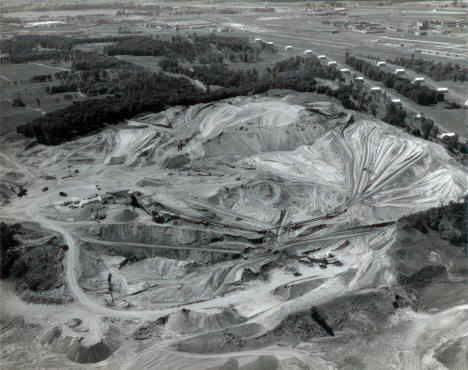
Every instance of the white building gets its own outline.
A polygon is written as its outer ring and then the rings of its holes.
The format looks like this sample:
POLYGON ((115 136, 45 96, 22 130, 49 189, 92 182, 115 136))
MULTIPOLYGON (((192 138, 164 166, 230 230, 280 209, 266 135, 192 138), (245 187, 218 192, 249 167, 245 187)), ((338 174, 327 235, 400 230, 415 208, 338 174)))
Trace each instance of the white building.
POLYGON ((456 135, 457 134, 453 133, 449 132, 451 133, 443 133, 439 135, 440 138, 451 137, 456 135))
POLYGON ((66 24, 66 22, 56 21, 42 21, 40 22, 35 22, 27 23, 23 26, 26 28, 51 28, 66 24))

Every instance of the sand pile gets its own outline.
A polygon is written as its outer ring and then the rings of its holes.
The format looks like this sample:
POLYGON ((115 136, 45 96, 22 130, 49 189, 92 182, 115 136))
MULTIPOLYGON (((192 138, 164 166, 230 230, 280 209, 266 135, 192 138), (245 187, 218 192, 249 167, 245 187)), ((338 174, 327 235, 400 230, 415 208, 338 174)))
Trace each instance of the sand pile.
POLYGON ((40 343, 47 349, 52 352, 59 353, 66 353, 73 344, 78 338, 71 335, 66 335, 60 326, 56 326, 51 329, 44 334, 42 338, 40 338, 40 343))
POLYGON ((286 179, 299 181, 305 184, 312 184, 330 193, 332 198, 337 198, 336 193, 347 199, 345 204, 335 204, 349 208, 356 205, 353 210, 358 218, 370 217, 375 221, 375 215, 366 215, 367 209, 361 205, 371 206, 380 218, 398 218, 410 209, 424 209, 439 205, 441 198, 445 201, 455 200, 465 192, 467 187, 466 177, 462 167, 453 161, 441 145, 416 138, 401 130, 383 123, 362 120, 349 127, 342 133, 330 130, 311 145, 302 146, 294 151, 264 153, 245 159, 248 164, 267 170, 286 179), (398 211, 389 215, 390 210, 398 211))
POLYGON ((79 363, 96 363, 105 360, 117 350, 120 346, 120 334, 119 329, 114 326, 109 325, 103 336, 98 342, 91 344, 85 344, 84 335, 88 335, 86 328, 77 328, 71 329, 64 326, 56 326, 46 332, 39 340, 43 347, 52 352, 59 353, 64 353, 69 360, 79 363))
POLYGON ((80 340, 74 341, 70 349, 67 351, 66 356, 69 360, 80 363, 96 363, 104 360, 114 353, 120 346, 119 331, 115 326, 110 326, 102 339, 97 343, 87 346, 83 345, 80 340))
POLYGON ((322 114, 328 117, 338 117, 343 113, 344 109, 343 107, 336 104, 334 104, 330 102, 316 102, 314 103, 309 103, 305 106, 310 110, 322 114))
POLYGON ((128 209, 126 209, 118 213, 114 216, 114 221, 119 222, 129 222, 135 220, 137 217, 138 219, 138 214, 135 212, 128 209))
POLYGON ((107 207, 105 206, 93 204, 92 205, 88 205, 82 208, 78 208, 74 214, 73 220, 77 221, 89 221, 93 220, 102 219, 106 217, 106 213, 107 207))
POLYGON ((183 309, 170 316, 166 325, 166 329, 181 334, 186 334, 219 329, 234 325, 239 324, 245 321, 245 318, 238 313, 237 310, 228 308, 216 313, 212 314, 198 312, 186 309, 183 309))

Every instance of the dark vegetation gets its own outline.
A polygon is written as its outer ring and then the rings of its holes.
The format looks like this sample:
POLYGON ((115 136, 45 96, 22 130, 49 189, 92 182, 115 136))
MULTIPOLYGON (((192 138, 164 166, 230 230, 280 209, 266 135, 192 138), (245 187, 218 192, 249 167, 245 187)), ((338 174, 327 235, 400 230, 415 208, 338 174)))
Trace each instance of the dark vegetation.
MULTIPOLYGON (((236 14, 246 12, 256 12, 267 13, 276 12, 275 8, 266 6, 251 8, 244 8, 241 10, 237 8, 213 6, 206 6, 202 8, 194 6, 185 5, 179 6, 162 5, 147 3, 140 3, 116 1, 102 2, 79 2, 55 3, 34 3, 5 6, 2 9, 3 13, 7 13, 26 10, 34 12, 74 10, 97 9, 107 10, 110 9, 115 9, 118 16, 129 15, 135 15, 154 16, 164 14, 176 15, 183 14, 236 14)), ((177 0, 172 1, 177 3, 177 0)))
POLYGON ((22 63, 39 60, 55 59, 58 60, 70 60, 73 46, 78 44, 89 43, 112 42, 121 40, 124 37, 115 37, 113 36, 97 38, 92 38, 88 37, 84 38, 62 36, 56 35, 52 36, 44 35, 26 35, 24 36, 16 36, 15 38, 3 40, 0 44, 0 52, 9 54, 12 63, 22 63))
POLYGON ((421 105, 432 105, 444 100, 444 96, 443 93, 439 93, 434 89, 424 86, 420 86, 413 84, 411 80, 398 76, 393 73, 383 71, 378 67, 368 62, 349 55, 347 53, 346 60, 346 64, 347 64, 356 70, 362 73, 372 80, 381 82, 388 88, 395 89, 397 92, 406 97, 421 105))
POLYGON ((449 62, 448 63, 436 62, 428 59, 418 58, 413 55, 409 58, 405 57, 399 57, 393 60, 388 60, 389 63, 400 65, 419 73, 427 75, 436 81, 449 80, 464 82, 468 79, 468 68, 462 67, 457 63, 453 64, 449 62))
POLYGON ((273 47, 264 43, 253 45, 245 38, 226 36, 213 34, 200 36, 196 34, 192 34, 192 40, 179 36, 174 36, 169 40, 154 39, 146 37, 134 37, 109 46, 104 49, 109 56, 120 55, 151 56, 164 56, 173 59, 177 58, 191 62, 197 61, 202 64, 215 63, 222 63, 226 57, 230 62, 255 62, 259 60, 263 54, 272 54, 277 50, 273 47))
POLYGON ((42 144, 56 144, 82 136, 99 129, 108 124, 114 124, 145 111, 161 111, 168 105, 185 105, 203 101, 207 97, 202 95, 189 81, 183 78, 178 79, 169 77, 163 74, 155 74, 142 71, 138 73, 129 73, 123 72, 119 74, 117 79, 110 80, 108 85, 103 87, 102 93, 113 94, 103 99, 92 99, 80 102, 76 102, 66 108, 52 112, 38 118, 27 124, 18 127, 18 132, 30 137, 35 137, 42 144))
POLYGON ((39 75, 33 76, 30 80, 30 82, 35 83, 39 83, 44 82, 51 81, 53 77, 51 74, 46 74, 48 75, 39 75))
POLYGON ((408 223, 415 228, 423 233, 427 233, 431 230, 438 232, 441 239, 449 241, 451 244, 462 247, 468 251, 467 246, 468 241, 467 226, 468 196, 465 196, 462 203, 450 203, 449 205, 438 208, 433 208, 423 212, 408 216, 407 219, 408 223))
POLYGON ((25 105, 25 104, 21 98, 17 97, 15 97, 12 102, 12 106, 15 107, 24 107, 25 105))
POLYGON ((407 292, 416 298, 411 305, 416 310, 447 309, 456 305, 465 304, 467 299, 466 288, 466 281, 468 276, 467 263, 467 206, 468 196, 454 203, 430 209, 404 217, 399 224, 398 232, 400 236, 392 247, 391 253, 394 259, 399 283, 407 292), (433 256, 438 256, 435 260, 433 256))
POLYGON ((1 241, 0 245, 1 249, 1 278, 4 279, 10 277, 16 279, 16 288, 18 292, 24 293, 22 298, 42 303, 60 303, 63 297, 49 297, 47 293, 55 289, 60 288, 63 284, 63 268, 62 261, 67 246, 62 244, 62 239, 41 229, 31 229, 20 224, 8 224, 1 222, 0 227, 1 241), (21 239, 16 238, 21 234, 21 239))
POLYGON ((177 61, 171 60, 164 58, 160 63, 161 68, 166 71, 183 74, 192 78, 199 79, 207 85, 216 85, 226 87, 241 87, 246 86, 252 89, 257 89, 264 90, 265 86, 272 88, 288 88, 300 91, 316 91, 316 82, 315 77, 333 80, 341 77, 341 73, 334 68, 326 66, 322 66, 317 58, 313 57, 292 57, 285 60, 277 62, 273 68, 269 68, 263 73, 258 72, 255 68, 244 70, 235 70, 224 64, 220 64, 200 65, 189 68, 181 66, 177 61))
POLYGON ((11 268, 16 260, 18 259, 19 255, 18 249, 19 243, 15 236, 20 230, 20 224, 12 224, 10 225, 2 222, 0 226, 0 277, 3 279, 9 276, 11 268))

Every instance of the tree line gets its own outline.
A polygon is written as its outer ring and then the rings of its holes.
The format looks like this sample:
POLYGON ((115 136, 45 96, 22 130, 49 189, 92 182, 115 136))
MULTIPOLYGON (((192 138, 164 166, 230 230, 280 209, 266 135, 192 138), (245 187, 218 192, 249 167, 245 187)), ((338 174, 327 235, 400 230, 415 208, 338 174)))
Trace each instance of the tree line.
POLYGON ((180 36, 174 36, 169 40, 155 39, 143 36, 136 36, 106 47, 104 50, 109 56, 121 55, 125 55, 165 57, 204 64, 223 63, 225 58, 232 62, 244 62, 249 63, 258 61, 262 55, 275 53, 276 49, 272 46, 264 43, 257 45, 252 45, 247 38, 235 37, 212 34, 201 36, 193 34, 190 39, 180 36))
POLYGON ((444 94, 426 86, 420 86, 413 84, 411 80, 404 78, 393 73, 384 71, 378 67, 366 61, 347 54, 346 57, 346 63, 354 69, 362 73, 372 80, 381 82, 388 88, 394 89, 402 95, 421 105, 432 105, 444 100, 444 94))
POLYGON ((445 63, 440 62, 436 63, 435 61, 421 58, 416 58, 414 54, 410 58, 406 57, 399 57, 393 60, 388 60, 389 63, 399 65, 407 68, 413 70, 418 73, 427 75, 437 81, 450 80, 464 82, 468 79, 468 68, 464 67, 462 68, 458 63, 452 64, 451 62, 445 63))
POLYGON ((89 37, 70 37, 58 35, 21 35, 10 39, 3 40, 0 44, 0 52, 3 54, 9 54, 11 63, 23 63, 37 60, 58 59, 70 60, 72 47, 77 44, 90 43, 113 42, 120 40, 125 36, 116 37, 112 36, 95 38, 89 37))

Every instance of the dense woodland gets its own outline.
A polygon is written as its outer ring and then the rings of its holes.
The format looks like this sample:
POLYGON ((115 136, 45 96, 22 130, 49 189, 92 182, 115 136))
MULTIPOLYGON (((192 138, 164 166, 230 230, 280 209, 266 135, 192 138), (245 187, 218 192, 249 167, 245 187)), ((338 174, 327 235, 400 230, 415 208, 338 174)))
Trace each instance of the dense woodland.
POLYGON ((436 63, 435 61, 421 58, 416 58, 413 54, 410 58, 404 57, 399 57, 393 60, 388 60, 389 63, 400 65, 419 73, 427 75, 436 81, 449 80, 464 82, 468 80, 468 68, 462 67, 457 63, 453 64, 449 62, 445 63, 440 62, 436 63))
POLYGON ((21 227, 20 224, 8 224, 1 222, 0 225, 0 278, 3 279, 9 276, 11 268, 20 255, 18 249, 19 243, 15 236, 19 231, 21 227))
POLYGON ((468 196, 464 196, 461 203, 450 203, 449 205, 438 208, 433 208, 423 212, 414 214, 406 217, 406 221, 412 226, 423 233, 427 234, 431 230, 436 232, 439 234, 440 238, 448 241, 452 244, 465 249, 465 253, 468 252, 468 234, 467 225, 468 225, 466 217, 468 209, 468 196))
POLYGON ((89 43, 112 42, 120 40, 126 37, 117 37, 113 36, 97 38, 85 38, 71 37, 55 35, 51 36, 43 35, 26 35, 24 36, 16 36, 15 38, 3 40, 0 44, 0 52, 9 54, 11 63, 23 63, 32 61, 53 59, 58 60, 70 60, 72 47, 78 44, 89 43))
POLYGON ((381 82, 388 88, 395 89, 397 92, 406 97, 421 105, 432 105, 444 100, 444 96, 443 93, 439 93, 434 89, 424 86, 414 85, 411 80, 398 76, 393 73, 384 71, 378 67, 364 60, 351 56, 347 54, 346 59, 346 63, 354 69, 362 73, 372 80, 381 82))
POLYGON ((182 74, 199 80, 208 85, 216 85, 226 87, 238 87, 247 86, 252 89, 265 84, 277 86, 279 88, 289 88, 301 91, 314 91, 316 90, 312 87, 316 85, 315 77, 333 80, 341 78, 341 73, 334 68, 321 65, 318 59, 313 56, 305 58, 297 56, 277 62, 273 68, 269 68, 263 73, 258 72, 255 68, 244 70, 236 70, 227 66, 226 64, 217 63, 208 65, 195 65, 189 68, 181 65, 175 60, 167 58, 162 59, 159 64, 164 71, 182 74))
POLYGON ((248 63, 258 61, 262 55, 275 53, 276 49, 272 46, 262 43, 257 45, 253 45, 245 38, 226 36, 214 34, 200 36, 193 34, 191 40, 181 36, 174 36, 169 40, 164 40, 138 36, 125 40, 109 46, 103 50, 110 56, 119 55, 152 56, 164 56, 173 59, 180 59, 192 62, 196 60, 201 64, 218 63, 222 63, 226 57, 230 62, 244 62, 248 63))

